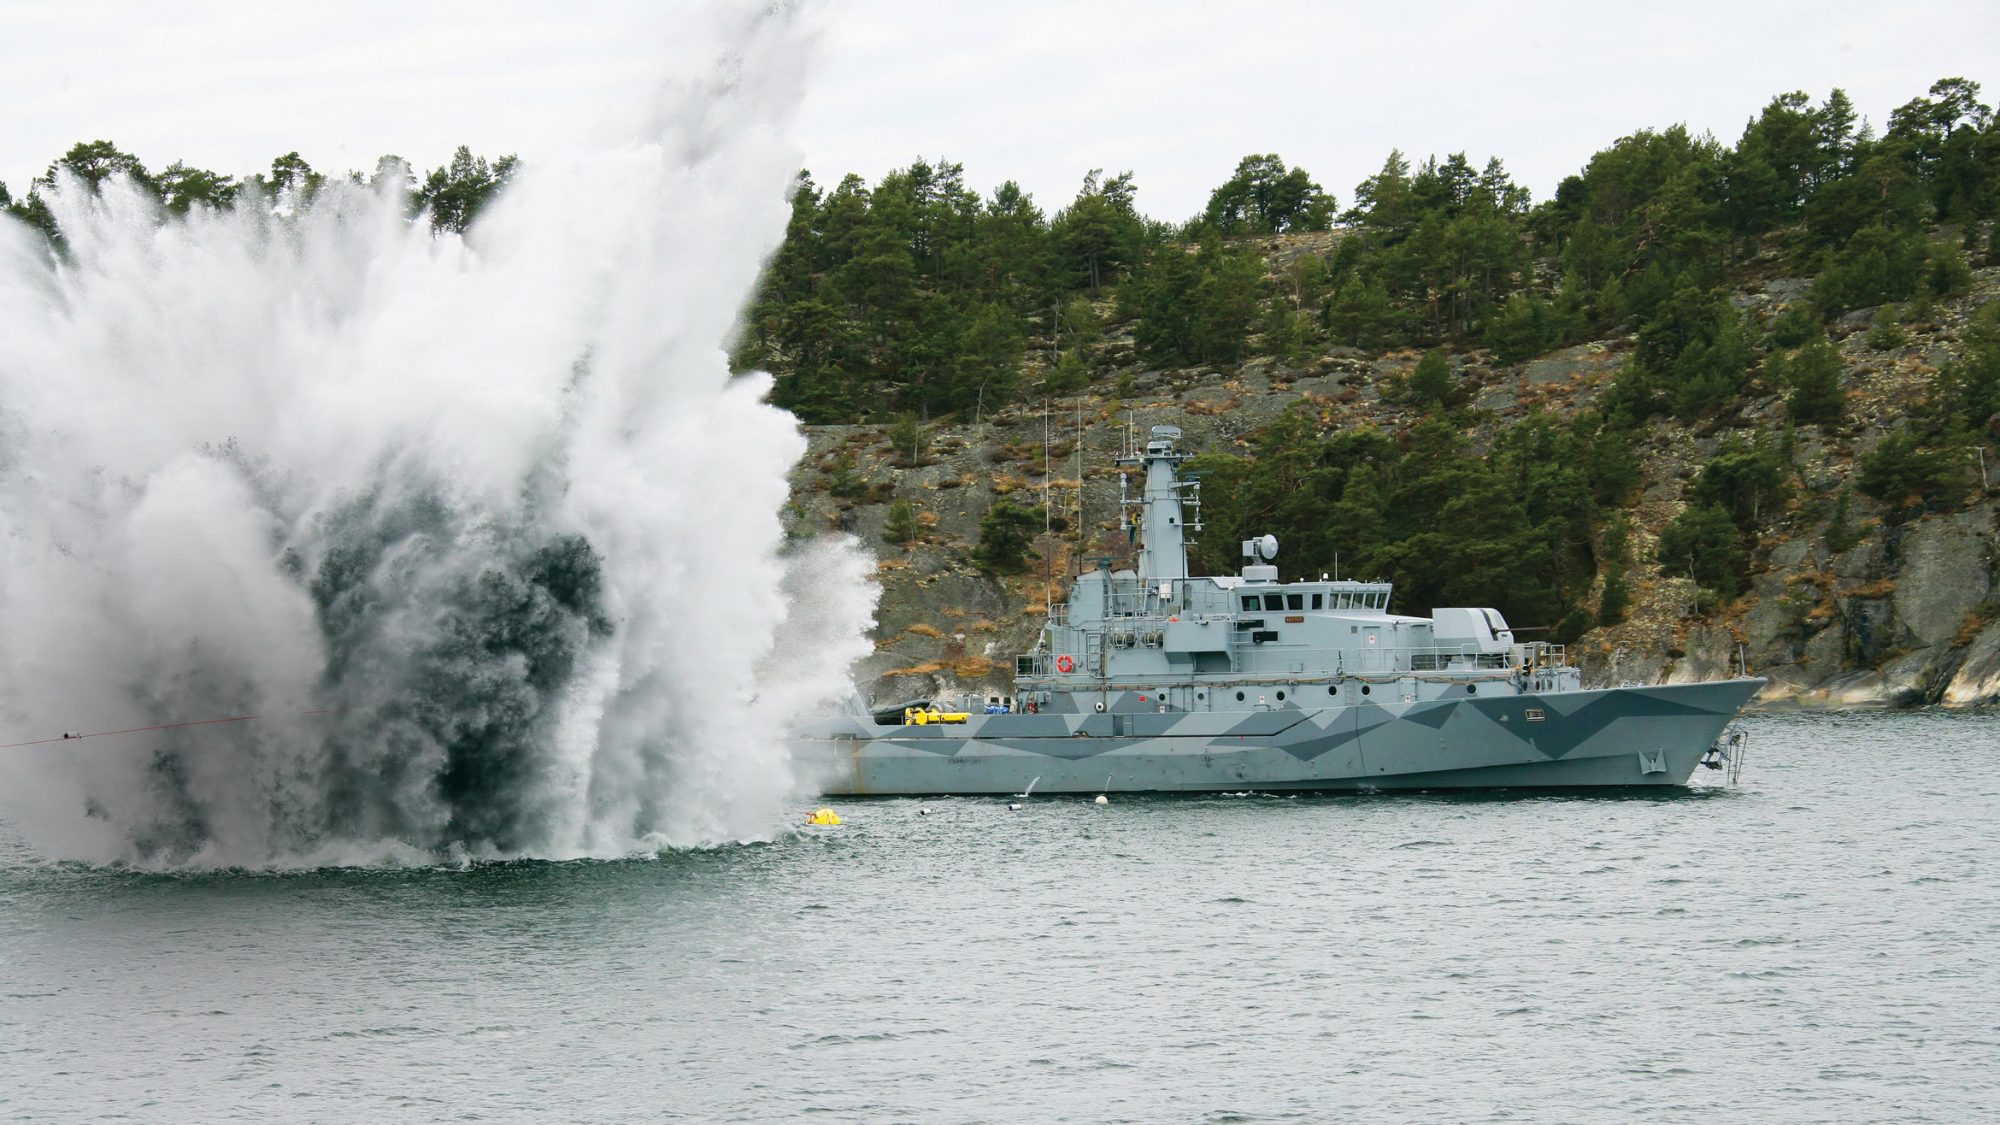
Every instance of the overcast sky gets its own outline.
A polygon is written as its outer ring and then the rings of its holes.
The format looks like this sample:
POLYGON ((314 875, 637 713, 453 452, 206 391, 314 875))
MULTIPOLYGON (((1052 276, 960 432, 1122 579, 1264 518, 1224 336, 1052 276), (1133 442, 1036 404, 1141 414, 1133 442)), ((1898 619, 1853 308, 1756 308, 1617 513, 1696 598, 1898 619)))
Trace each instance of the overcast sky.
MULTIPOLYGON (((1730 142, 1773 93, 1802 88, 1818 100, 1838 84, 1875 124, 1942 75, 1986 82, 1988 103, 2000 94, 2000 4, 1951 0, 1688 3, 1635 6, 1562 2, 1378 4, 1215 2, 921 3, 914 0, 852 0, 823 7, 818 60, 795 130, 806 165, 824 185, 850 170, 872 179, 919 156, 963 162, 969 184, 983 192, 1012 177, 1051 211, 1066 203, 1089 168, 1135 172, 1142 211, 1176 221, 1195 213, 1245 153, 1274 151, 1308 170, 1344 204, 1388 153, 1498 155, 1539 200, 1606 143, 1637 128, 1682 122, 1730 142)), ((294 148, 323 172, 369 167, 390 151, 423 168, 443 163, 461 142, 488 156, 514 150, 529 159, 643 97, 687 17, 672 0, 583 3, 124 3, 0 0, 0 179, 17 193, 76 140, 110 139, 158 169, 175 160, 243 175, 294 148)))

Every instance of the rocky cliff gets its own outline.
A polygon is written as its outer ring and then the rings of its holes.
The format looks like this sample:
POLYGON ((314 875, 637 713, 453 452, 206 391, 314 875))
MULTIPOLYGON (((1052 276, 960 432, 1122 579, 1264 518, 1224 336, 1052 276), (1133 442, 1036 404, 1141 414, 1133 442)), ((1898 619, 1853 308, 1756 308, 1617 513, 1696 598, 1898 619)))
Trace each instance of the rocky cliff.
MULTIPOLYGON (((1957 350, 1959 335, 1972 311, 2000 294, 2000 270, 1986 269, 1965 297, 1940 302, 1893 347, 1879 350, 1866 340, 1874 309, 1857 310, 1831 328, 1843 362, 1848 418, 1836 427, 1797 426, 1789 455, 1795 484, 1786 506, 1762 519, 1744 595, 1722 606, 1653 559, 1658 533, 1685 505, 1696 472, 1739 430, 1782 421, 1779 395, 1755 399, 1724 421, 1655 420, 1639 450, 1646 480, 1632 514, 1631 608, 1620 623, 1588 632, 1571 648, 1592 683, 1674 682, 1721 677, 1744 667, 1771 680, 1759 703, 1776 707, 1893 707, 1930 703, 1963 706, 2000 702, 2000 455, 1987 446, 1988 485, 1952 507, 1896 522, 1879 504, 1841 487, 1957 350), (1848 496, 1847 509, 1833 515, 1835 494, 1848 496)), ((795 532, 850 531, 877 552, 883 591, 874 654, 857 673, 865 688, 888 700, 965 687, 1005 690, 1014 654, 1032 647, 1047 600, 1060 600, 1077 557, 1119 551, 1117 455, 1128 425, 1180 424, 1196 451, 1241 452, 1245 438, 1303 397, 1328 429, 1369 424, 1396 431, 1417 417, 1384 391, 1414 367, 1418 353, 1327 348, 1296 364, 1262 357, 1228 369, 1149 370, 1114 326, 1099 351, 1098 378, 1080 396, 1008 407, 974 423, 928 427, 905 449, 883 425, 810 427, 810 451, 795 472, 790 521, 795 532), (981 516, 1001 497, 1047 508, 1049 522, 1025 575, 994 577, 971 561, 981 516), (906 500, 915 517, 900 544, 886 541, 892 503, 906 500)), ((1532 410, 1573 411, 1590 407, 1630 355, 1630 337, 1592 342, 1516 365, 1499 365, 1477 350, 1453 358, 1474 442, 1532 410)), ((1802 281, 1779 277, 1748 285, 1736 295, 1739 305, 1767 321, 1805 292, 1802 281)), ((1274 263, 1299 248, 1273 239, 1274 263)))

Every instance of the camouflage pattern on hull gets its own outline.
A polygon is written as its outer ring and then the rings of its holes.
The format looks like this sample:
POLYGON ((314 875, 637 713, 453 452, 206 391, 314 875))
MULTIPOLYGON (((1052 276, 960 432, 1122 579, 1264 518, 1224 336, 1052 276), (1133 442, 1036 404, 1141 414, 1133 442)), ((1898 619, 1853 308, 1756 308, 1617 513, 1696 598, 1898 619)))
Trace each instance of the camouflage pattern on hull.
POLYGON ((791 745, 804 779, 828 795, 927 795, 1053 793, 1684 786, 1700 759, 1764 680, 1738 679, 1711 683, 1250 711, 974 715, 966 724, 878 727, 863 719, 820 719, 799 730, 791 745))

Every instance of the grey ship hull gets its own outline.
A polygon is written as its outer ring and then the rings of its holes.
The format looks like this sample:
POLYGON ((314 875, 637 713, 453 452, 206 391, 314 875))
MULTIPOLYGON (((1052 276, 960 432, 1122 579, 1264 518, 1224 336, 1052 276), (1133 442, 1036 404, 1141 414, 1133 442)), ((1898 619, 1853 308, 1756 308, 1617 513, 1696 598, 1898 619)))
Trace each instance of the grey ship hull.
POLYGON ((1764 682, 1759 678, 1706 683, 1313 708, 1185 713, 976 715, 965 724, 876 727, 868 719, 820 720, 798 731, 791 745, 804 779, 829 795, 929 795, 1043 793, 1466 789, 1684 786, 1715 739, 1764 682))

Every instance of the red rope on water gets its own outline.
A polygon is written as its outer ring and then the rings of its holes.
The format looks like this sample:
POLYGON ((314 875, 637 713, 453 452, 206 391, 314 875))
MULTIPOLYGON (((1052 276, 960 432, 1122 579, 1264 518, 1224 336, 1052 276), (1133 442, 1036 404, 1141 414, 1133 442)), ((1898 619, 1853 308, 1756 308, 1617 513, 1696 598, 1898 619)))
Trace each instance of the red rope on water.
MULTIPOLYGON (((256 720, 264 716, 256 714, 250 714, 153 725, 117 730, 69 734, 57 737, 0 745, 0 750, 30 747, 77 741, 93 738, 256 720)), ((299 713, 305 715, 322 715, 330 713, 331 709, 322 708, 307 710, 299 713)))

